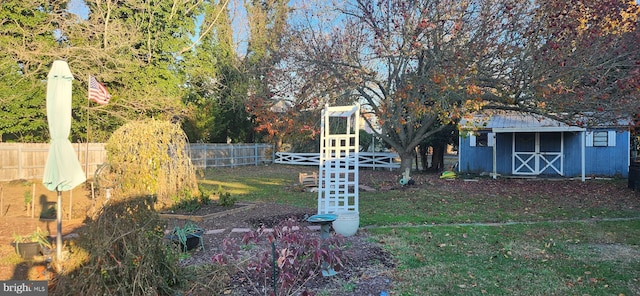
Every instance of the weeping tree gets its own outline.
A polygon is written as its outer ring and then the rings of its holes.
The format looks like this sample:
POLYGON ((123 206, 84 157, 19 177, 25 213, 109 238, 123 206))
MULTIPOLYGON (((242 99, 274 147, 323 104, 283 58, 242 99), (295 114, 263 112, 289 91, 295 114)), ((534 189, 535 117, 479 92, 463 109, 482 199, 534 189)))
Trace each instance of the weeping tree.
POLYGON ((197 183, 195 169, 190 160, 186 135, 178 125, 165 121, 160 121, 152 120, 135 121, 127 123, 113 133, 106 145, 108 162, 111 166, 111 171, 118 176, 118 184, 115 193, 123 197, 149 194, 157 196, 161 206, 167 205, 184 197, 198 195, 197 183))

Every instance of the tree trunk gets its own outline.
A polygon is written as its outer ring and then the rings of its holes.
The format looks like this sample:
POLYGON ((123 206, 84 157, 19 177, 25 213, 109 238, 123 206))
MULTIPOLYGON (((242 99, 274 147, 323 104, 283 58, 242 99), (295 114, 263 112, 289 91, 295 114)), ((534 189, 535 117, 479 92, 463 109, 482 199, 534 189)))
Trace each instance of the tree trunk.
POLYGON ((400 150, 399 155, 401 159, 401 163, 400 172, 404 173, 407 168, 411 171, 413 162, 416 156, 416 153, 414 149, 411 149, 407 151, 401 151, 400 150))
POLYGON ((428 158, 428 150, 429 146, 425 144, 420 144, 419 147, 419 152, 421 160, 422 171, 427 171, 429 167, 428 158))
POLYGON ((435 145, 437 146, 432 146, 433 151, 430 170, 439 172, 444 170, 444 157, 445 145, 435 145))
POLYGON ((276 136, 274 140, 274 144, 275 146, 274 148, 276 152, 282 152, 283 138, 282 136, 276 136))

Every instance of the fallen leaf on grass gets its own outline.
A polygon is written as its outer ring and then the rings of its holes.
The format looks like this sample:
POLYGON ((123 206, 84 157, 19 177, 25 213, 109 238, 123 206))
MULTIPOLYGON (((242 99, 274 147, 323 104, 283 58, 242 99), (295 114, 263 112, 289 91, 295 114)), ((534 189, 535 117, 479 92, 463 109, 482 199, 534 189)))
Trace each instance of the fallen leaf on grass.
POLYGON ((566 285, 571 288, 573 288, 575 285, 571 282, 567 282, 566 285))

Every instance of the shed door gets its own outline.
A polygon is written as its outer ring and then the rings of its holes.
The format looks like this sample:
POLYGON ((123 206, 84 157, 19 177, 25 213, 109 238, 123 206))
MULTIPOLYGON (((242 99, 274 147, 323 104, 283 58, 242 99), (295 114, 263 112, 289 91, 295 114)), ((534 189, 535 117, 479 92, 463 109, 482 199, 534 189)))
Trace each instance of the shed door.
POLYGON ((529 175, 552 174, 563 175, 563 135, 558 131, 553 133, 514 133, 512 138, 513 140, 513 147, 512 174, 517 175, 529 175))

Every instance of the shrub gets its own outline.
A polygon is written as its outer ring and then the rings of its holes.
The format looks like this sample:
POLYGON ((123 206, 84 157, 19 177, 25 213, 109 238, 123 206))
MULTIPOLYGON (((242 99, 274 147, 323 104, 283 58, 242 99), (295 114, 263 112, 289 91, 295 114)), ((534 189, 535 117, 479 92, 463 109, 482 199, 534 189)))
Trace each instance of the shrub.
POLYGON ((185 190, 194 196, 199 196, 195 169, 190 160, 186 135, 179 126, 166 121, 150 120, 128 122, 114 132, 106 144, 107 158, 111 168, 111 172, 118 175, 118 183, 114 193, 122 196, 143 195, 157 195, 161 203, 168 204, 172 197, 184 195, 185 190))
POLYGON ((174 202, 172 206, 167 209, 171 212, 176 212, 191 213, 199 210, 202 206, 207 205, 211 203, 210 196, 207 194, 201 194, 198 196, 192 196, 189 192, 185 192, 182 196, 178 196, 172 201, 174 202))
POLYGON ((231 194, 227 192, 225 193, 220 193, 219 196, 219 202, 218 200, 219 205, 227 207, 228 206, 232 206, 236 204, 237 199, 236 197, 231 195, 231 194))
POLYGON ((223 241, 222 248, 223 252, 214 256, 212 261, 223 265, 232 264, 252 282, 254 287, 258 293, 265 292, 270 289, 274 295, 293 295, 303 291, 304 296, 310 293, 304 289, 304 284, 321 274, 321 269, 324 262, 330 267, 337 271, 342 267, 345 256, 342 245, 344 237, 337 235, 322 241, 319 235, 302 226, 293 219, 289 219, 275 226, 273 232, 266 232, 264 228, 245 234, 243 238, 244 247, 252 245, 265 247, 258 250, 258 254, 249 258, 240 258, 241 244, 234 238, 228 238, 223 241))
POLYGON ((79 231, 80 235, 73 248, 86 251, 85 262, 77 264, 75 269, 59 274, 56 279, 57 284, 49 290, 54 295, 176 295, 176 289, 185 283, 178 266, 179 251, 164 240, 164 223, 153 209, 154 197, 137 197, 109 204, 101 209, 96 218, 85 221, 85 226, 79 231))

